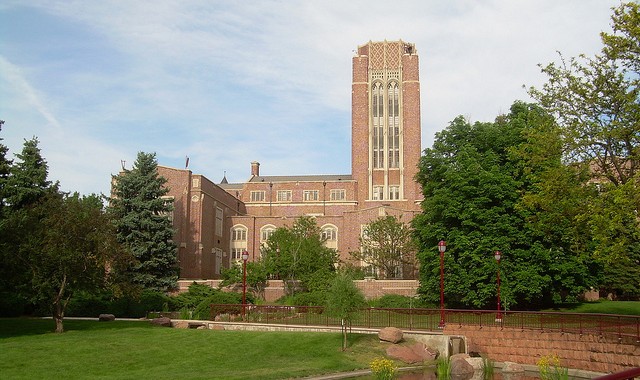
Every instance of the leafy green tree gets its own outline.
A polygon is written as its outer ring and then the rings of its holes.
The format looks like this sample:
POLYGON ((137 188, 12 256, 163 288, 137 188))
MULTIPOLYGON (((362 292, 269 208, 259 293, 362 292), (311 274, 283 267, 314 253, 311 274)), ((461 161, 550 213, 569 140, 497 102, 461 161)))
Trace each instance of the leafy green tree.
POLYGON ((349 253, 355 260, 364 262, 372 267, 376 273, 380 274, 385 278, 413 278, 413 271, 416 266, 415 256, 416 250, 412 231, 410 225, 404 223, 395 216, 389 215, 377 219, 364 226, 363 235, 360 239, 361 250, 349 253))
MULTIPOLYGON (((258 261, 256 262, 247 262, 246 267, 246 283, 250 292, 254 293, 257 297, 264 299, 264 292, 266 288, 268 279, 268 273, 264 261, 258 261)), ((221 273, 221 280, 220 287, 233 286, 235 289, 242 285, 243 277, 242 266, 242 262, 238 262, 229 268, 222 268, 221 273)))
POLYGON ((338 261, 337 252, 325 246, 320 230, 314 218, 305 216, 297 218, 292 227, 283 227, 276 229, 269 239, 263 250, 263 259, 269 274, 286 281, 289 293, 295 293, 298 281, 306 291, 318 290, 326 286, 328 280, 335 271, 335 266, 338 261), (317 280, 324 277, 324 281, 317 280))
MULTIPOLYGON (((8 178, 11 170, 12 162, 7 156, 8 152, 8 147, 1 142, 4 140, 0 136, 0 221, 3 217, 3 211, 5 203, 6 196, 6 191, 8 178)), ((0 119, 0 133, 5 122, 0 119)))
MULTIPOLYGON (((503 304, 508 307, 528 307, 575 296, 585 288, 591 278, 588 266, 580 265, 580 259, 556 241, 547 239, 543 232, 550 222, 533 227, 533 211, 522 206, 522 195, 536 192, 540 182, 539 172, 544 172, 552 160, 559 162, 557 157, 538 157, 525 163, 521 152, 540 150, 541 146, 525 145, 528 141, 525 136, 549 125, 553 121, 537 107, 516 102, 508 115, 499 116, 494 123, 470 123, 460 117, 454 120, 447 129, 437 134, 433 148, 425 150, 417 177, 424 191, 423 213, 414 218, 413 224, 422 249, 418 254, 421 265, 421 279, 420 292, 426 302, 436 302, 439 295, 439 255, 435 246, 439 240, 446 240, 448 245, 445 257, 445 299, 450 306, 487 307, 495 302, 497 289, 495 275, 498 268, 492 254, 497 250, 504 252, 500 270, 503 281, 501 289, 503 304)), ((556 233, 561 234, 565 231, 561 229, 556 233)))
POLYGON ((22 242, 18 255, 26 264, 30 276, 30 284, 35 302, 46 301, 50 306, 56 326, 56 332, 64 332, 63 321, 66 308, 72 295, 78 291, 95 291, 115 284, 111 280, 110 272, 121 267, 130 257, 121 247, 116 239, 115 230, 104 210, 100 197, 96 196, 81 197, 77 194, 69 196, 65 195, 51 194, 28 213, 29 218, 35 221, 29 224, 34 227, 28 239, 22 242))
POLYGON ((118 240, 128 249, 137 261, 129 270, 133 282, 147 289, 162 291, 168 291, 176 287, 178 277, 177 254, 177 249, 172 240, 174 232, 171 220, 167 216, 172 210, 171 199, 163 198, 170 190, 165 187, 166 179, 158 175, 157 164, 155 154, 140 152, 132 169, 119 174, 113 177, 113 196, 110 200, 110 212, 113 218, 117 231, 118 240))
POLYGON ((365 297, 358 287, 354 283, 352 278, 344 272, 340 271, 333 278, 331 282, 326 301, 325 312, 329 316, 337 318, 341 320, 341 330, 343 338, 342 348, 343 352, 347 347, 347 332, 351 323, 361 308, 366 305, 365 297))
POLYGON ((548 81, 540 88, 531 88, 529 92, 546 110, 557 118, 559 126, 559 134, 562 138, 563 160, 573 166, 580 167, 591 177, 583 183, 587 187, 597 185, 597 191, 592 192, 581 214, 576 216, 576 220, 585 227, 582 232, 589 237, 589 251, 605 265, 606 278, 603 288, 633 297, 640 294, 640 285, 635 281, 633 286, 611 283, 611 279, 621 279, 630 273, 635 274, 640 273, 640 221, 637 217, 640 206, 640 100, 640 6, 634 2, 627 2, 613 9, 612 22, 613 33, 601 33, 603 47, 600 53, 591 57, 583 56, 567 59, 561 56, 560 63, 552 63, 542 67, 542 72, 548 76, 548 81))
POLYGON ((0 297, 13 300, 7 307, 20 308, 19 304, 25 304, 27 299, 32 298, 33 290, 29 285, 30 272, 26 262, 18 253, 26 242, 38 238, 36 231, 39 220, 32 217, 35 208, 48 196, 58 196, 58 185, 48 181, 48 166, 46 160, 42 157, 38 141, 35 137, 24 142, 22 151, 16 155, 17 161, 13 162, 7 159, 5 155, 8 150, 2 145, 3 158, 0 162, 0 185, 2 193, 2 205, 0 209, 0 258, 3 264, 0 268, 0 297))

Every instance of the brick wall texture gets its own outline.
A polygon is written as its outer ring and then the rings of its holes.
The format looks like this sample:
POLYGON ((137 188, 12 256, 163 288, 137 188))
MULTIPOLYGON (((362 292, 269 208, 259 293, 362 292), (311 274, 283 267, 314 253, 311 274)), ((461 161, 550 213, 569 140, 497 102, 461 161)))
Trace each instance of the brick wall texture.
POLYGON ((544 356, 557 354, 563 367, 604 373, 620 371, 640 366, 640 344, 632 337, 624 337, 620 341, 617 337, 518 329, 483 326, 471 326, 451 324, 445 327, 444 334, 451 335, 462 335, 466 337, 469 351, 483 354, 493 361, 503 362, 508 361, 524 364, 537 365, 538 360, 544 356))

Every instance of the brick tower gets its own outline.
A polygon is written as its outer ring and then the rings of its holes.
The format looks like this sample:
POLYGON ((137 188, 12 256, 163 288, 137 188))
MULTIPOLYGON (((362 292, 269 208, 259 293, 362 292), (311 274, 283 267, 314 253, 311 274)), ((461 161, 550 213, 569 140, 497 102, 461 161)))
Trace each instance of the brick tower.
POLYGON ((352 175, 358 184, 358 202, 365 207, 383 202, 407 209, 415 207, 416 200, 420 198, 419 186, 414 180, 421 151, 420 94, 418 58, 414 44, 398 41, 371 42, 358 47, 357 54, 353 59, 352 100, 352 175))

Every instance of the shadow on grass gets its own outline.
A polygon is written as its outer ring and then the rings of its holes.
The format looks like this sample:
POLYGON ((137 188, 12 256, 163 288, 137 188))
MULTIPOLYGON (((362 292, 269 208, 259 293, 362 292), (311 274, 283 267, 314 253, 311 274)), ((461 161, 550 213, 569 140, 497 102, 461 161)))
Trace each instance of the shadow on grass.
MULTIPOLYGON (((54 333, 55 328, 55 324, 53 320, 49 318, 0 318, 0 339, 19 336, 32 335, 36 335, 54 333)), ((82 320, 64 319, 64 328, 66 332, 71 331, 85 331, 130 328, 152 328, 157 327, 146 321, 122 321, 100 322, 96 320, 82 320)))

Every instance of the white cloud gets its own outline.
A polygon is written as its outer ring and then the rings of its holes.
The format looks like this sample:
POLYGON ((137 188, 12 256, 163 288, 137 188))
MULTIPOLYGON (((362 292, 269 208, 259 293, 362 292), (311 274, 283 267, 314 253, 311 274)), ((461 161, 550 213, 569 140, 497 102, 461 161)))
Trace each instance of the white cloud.
POLYGON ((14 110, 13 119, 25 124, 25 130, 40 136, 52 170, 71 189, 108 192, 109 174, 118 170, 121 158, 132 164, 138 151, 156 151, 161 164, 183 167, 185 154, 191 156, 190 168, 218 182, 225 170, 230 181, 246 180, 251 160, 260 160, 264 174, 347 173, 350 169, 351 58, 356 47, 369 41, 402 39, 416 44, 421 63, 423 145, 430 145, 435 132, 443 129, 459 113, 477 120, 490 120, 508 109, 514 100, 527 98, 523 85, 538 85, 544 80, 536 65, 554 60, 558 49, 570 56, 599 50, 599 31, 608 28, 610 8, 618 2, 597 0, 539 1, 448 1, 425 0, 390 2, 360 0, 345 2, 334 0, 318 2, 254 1, 231 2, 217 1, 42 1, 5 4, 0 13, 23 11, 28 22, 40 23, 51 36, 29 35, 13 35, 0 43, 8 48, 0 67, 8 88, 0 89, 3 98, 12 93, 11 105, 0 105, 0 111, 14 110), (62 130, 58 137, 50 136, 37 122, 62 130), (25 38, 32 42, 28 51, 19 47, 25 38))

